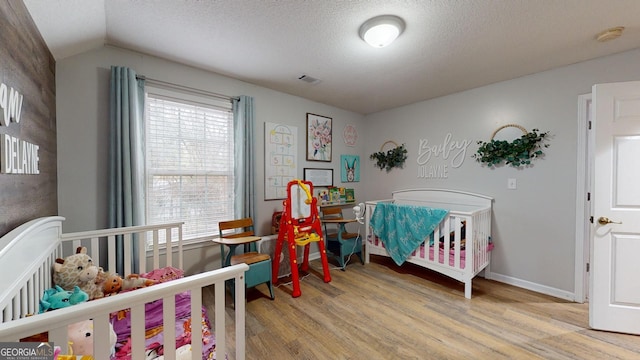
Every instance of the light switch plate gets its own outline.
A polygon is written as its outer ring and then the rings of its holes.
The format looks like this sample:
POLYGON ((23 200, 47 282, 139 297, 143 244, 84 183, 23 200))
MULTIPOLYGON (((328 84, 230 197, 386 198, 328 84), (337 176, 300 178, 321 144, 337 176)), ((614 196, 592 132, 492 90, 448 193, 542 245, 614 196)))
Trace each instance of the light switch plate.
POLYGON ((513 190, 517 189, 517 182, 515 178, 508 178, 507 187, 508 189, 513 190))

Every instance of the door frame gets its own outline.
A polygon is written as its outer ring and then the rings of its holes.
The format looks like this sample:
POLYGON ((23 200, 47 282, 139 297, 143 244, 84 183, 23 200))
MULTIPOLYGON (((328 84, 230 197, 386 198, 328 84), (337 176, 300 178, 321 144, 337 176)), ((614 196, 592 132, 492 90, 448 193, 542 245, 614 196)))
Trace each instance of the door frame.
POLYGON ((583 303, 588 300, 588 295, 589 274, 587 270, 590 258, 591 225, 589 219, 592 213, 591 204, 587 197, 592 185, 592 178, 593 158, 592 154, 594 130, 589 129, 591 118, 591 106, 592 96, 591 93, 578 96, 578 123, 577 146, 576 215, 576 221, 574 287, 574 302, 583 303))

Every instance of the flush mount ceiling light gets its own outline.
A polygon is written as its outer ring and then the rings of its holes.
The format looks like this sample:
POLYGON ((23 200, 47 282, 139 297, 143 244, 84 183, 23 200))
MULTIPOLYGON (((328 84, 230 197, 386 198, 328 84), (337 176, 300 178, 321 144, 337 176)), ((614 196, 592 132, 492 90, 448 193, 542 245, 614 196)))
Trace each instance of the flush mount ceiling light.
POLYGON ((359 32, 360 37, 371 46, 378 48, 384 47, 392 43, 403 31, 405 27, 404 21, 399 17, 392 15, 381 15, 368 20, 360 27, 359 32))

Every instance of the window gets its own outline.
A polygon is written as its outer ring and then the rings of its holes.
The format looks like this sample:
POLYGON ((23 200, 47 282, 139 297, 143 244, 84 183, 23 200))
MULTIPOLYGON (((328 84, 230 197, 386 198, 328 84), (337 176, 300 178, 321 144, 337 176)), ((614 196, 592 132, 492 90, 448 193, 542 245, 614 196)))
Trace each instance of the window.
POLYGON ((234 218, 234 143, 233 116, 230 102, 185 93, 153 88, 148 85, 145 104, 146 154, 146 204, 147 224, 154 224, 184 221, 183 234, 185 240, 198 240, 205 236, 218 235, 218 221, 234 218))

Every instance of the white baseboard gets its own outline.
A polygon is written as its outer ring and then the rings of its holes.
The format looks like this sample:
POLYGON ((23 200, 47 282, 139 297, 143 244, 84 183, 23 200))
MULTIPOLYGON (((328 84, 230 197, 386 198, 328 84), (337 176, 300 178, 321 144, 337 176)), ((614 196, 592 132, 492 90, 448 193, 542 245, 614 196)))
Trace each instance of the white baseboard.
MULTIPOLYGON (((559 289, 508 276, 492 272, 487 272, 485 268, 484 273, 478 274, 488 279, 493 280, 514 286, 551 296, 570 301, 575 302, 576 297, 574 293, 559 289)), ((321 258, 319 252, 314 252, 309 254, 309 261, 321 258)))
POLYGON ((575 301, 576 297, 574 293, 569 292, 555 288, 512 277, 491 272, 492 273, 485 274, 486 278, 511 285, 547 295, 559 298, 570 301, 575 301))

